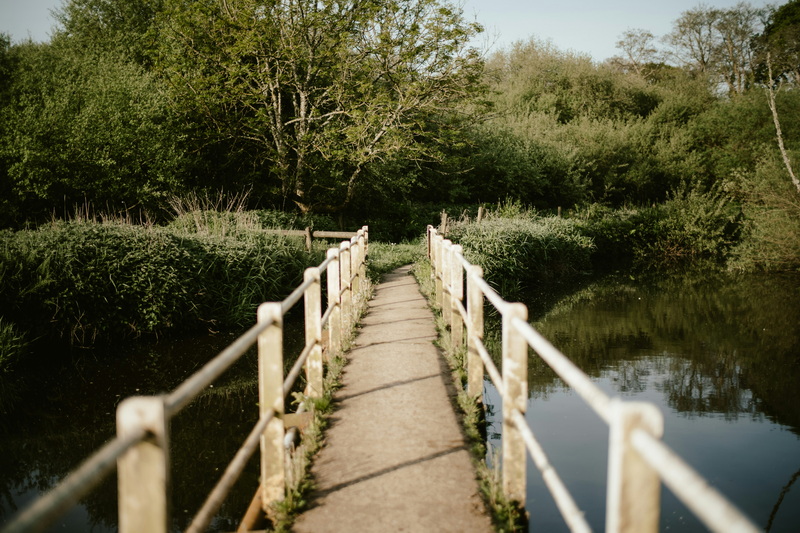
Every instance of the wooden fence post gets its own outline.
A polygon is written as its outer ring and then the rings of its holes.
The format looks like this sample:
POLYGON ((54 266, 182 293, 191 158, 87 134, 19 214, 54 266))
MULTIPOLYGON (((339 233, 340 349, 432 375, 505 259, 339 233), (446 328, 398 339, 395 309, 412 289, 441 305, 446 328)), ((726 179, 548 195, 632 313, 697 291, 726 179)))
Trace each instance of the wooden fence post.
POLYGON ((468 356, 467 360, 468 374, 468 383, 467 394, 473 398, 482 398, 484 374, 483 363, 478 352, 477 343, 472 336, 482 340, 484 335, 484 299, 482 291, 475 280, 483 277, 483 271, 480 266, 472 265, 467 275, 467 298, 469 322, 468 327, 468 356))
POLYGON ((304 271, 304 280, 314 280, 313 284, 307 288, 304 294, 305 320, 305 346, 314 345, 305 364, 307 384, 304 394, 312 398, 321 398, 323 393, 323 372, 321 338, 321 274, 318 267, 310 267, 304 271))
POLYGON ((451 286, 452 278, 452 244, 450 240, 444 240, 442 244, 442 262, 441 266, 442 290, 442 297, 441 308, 442 316, 447 327, 451 326, 452 320, 452 290, 451 286))
POLYGON ((354 306, 359 296, 361 287, 360 286, 359 270, 360 246, 358 238, 351 241, 350 250, 350 255, 351 261, 350 272, 352 283, 351 289, 352 291, 352 299, 354 306))
POLYGON ((463 301, 463 267, 460 260, 460 256, 463 250, 461 245, 452 245, 451 258, 450 283, 452 292, 450 301, 451 303, 451 344, 454 349, 458 349, 463 345, 464 323, 458 307, 458 303, 463 301))
POLYGON ((504 312, 502 318, 502 369, 504 389, 502 443, 503 477, 503 487, 506 497, 524 507, 526 495, 526 466, 527 454, 525 444, 520 432, 512 420, 512 412, 514 408, 524 414, 526 410, 528 392, 527 375, 528 343, 512 324, 515 317, 527 322, 527 308, 522 303, 513 303, 504 312))
POLYGON ((261 439, 261 486, 262 508, 267 513, 271 503, 283 500, 285 496, 284 430, 283 349, 283 315, 280 303, 264 303, 259 306, 257 316, 259 323, 272 322, 258 337, 259 409, 261 418, 274 409, 275 415, 267 425, 261 439))
POLYGON ((353 313, 352 308, 351 271, 351 265, 350 242, 342 242, 340 245, 340 274, 342 294, 341 296, 342 318, 342 337, 343 341, 349 338, 350 333, 352 326, 352 318, 353 313))
POLYGON ((606 524, 606 531, 610 533, 643 533, 658 532, 661 482, 659 476, 635 450, 631 442, 631 436, 634 429, 641 429, 660 439, 663 433, 663 417, 658 408, 651 404, 642 402, 625 402, 613 398, 611 406, 611 420, 610 424, 606 524))
POLYGON ((117 409, 117 435, 123 437, 143 427, 151 434, 150 438, 144 440, 131 449, 118 460, 119 520, 119 532, 124 533, 144 532, 165 533, 170 530, 170 482, 168 424, 165 413, 163 397, 158 397, 132 397, 121 402, 117 409))
POLYGON ((360 239, 361 243, 361 253, 359 269, 359 274, 361 279, 365 281, 366 279, 366 260, 368 253, 368 227, 364 226, 361 231, 361 235, 360 239))
POLYGON ((328 325, 329 344, 328 349, 328 357, 329 359, 341 352, 341 322, 342 318, 341 309, 341 293, 339 255, 339 248, 332 248, 327 251, 327 256, 332 259, 327 268, 327 294, 328 306, 331 310, 328 325))
POLYGON ((434 262, 432 266, 434 270, 435 280, 435 285, 436 303, 440 310, 443 308, 443 294, 442 271, 444 247, 444 240, 442 236, 437 233, 434 238, 434 262))

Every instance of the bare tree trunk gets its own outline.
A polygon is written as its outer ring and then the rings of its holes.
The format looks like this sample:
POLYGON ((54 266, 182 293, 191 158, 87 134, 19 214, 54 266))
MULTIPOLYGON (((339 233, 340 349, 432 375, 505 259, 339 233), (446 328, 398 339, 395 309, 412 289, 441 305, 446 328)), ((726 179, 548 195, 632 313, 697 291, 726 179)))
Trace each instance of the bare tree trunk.
POLYGON ((775 92, 773 87, 771 61, 769 53, 767 57, 768 73, 769 77, 768 86, 768 100, 776 130, 778 144, 784 162, 792 182, 800 194, 800 182, 794 173, 792 168, 791 161, 784 145, 781 127, 775 101, 775 92))

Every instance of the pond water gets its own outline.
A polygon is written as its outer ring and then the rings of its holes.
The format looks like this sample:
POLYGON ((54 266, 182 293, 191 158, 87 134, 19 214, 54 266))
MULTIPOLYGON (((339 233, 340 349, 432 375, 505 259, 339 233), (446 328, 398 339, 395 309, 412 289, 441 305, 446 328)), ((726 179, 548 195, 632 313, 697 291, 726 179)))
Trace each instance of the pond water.
MULTIPOLYGON (((608 394, 656 403, 665 416, 665 442, 766 531, 779 532, 800 531, 800 276, 734 276, 706 273, 701 276, 662 277, 655 279, 610 278, 591 283, 545 305, 531 304, 534 325, 577 364, 608 394)), ((234 336, 219 334, 183 340, 117 348, 111 354, 87 353, 43 383, 13 419, 0 420, 0 529, 19 507, 44 492, 114 435, 114 412, 120 400, 130 395, 168 392, 230 342, 234 336)), ((183 529, 258 417, 254 354, 250 354, 173 421, 173 530, 183 529)), ((602 421, 533 356, 529 364, 530 396, 527 419, 594 530, 604 531, 608 429, 602 421)), ((50 531, 117 531, 116 480, 113 476, 54 526, 50 531)), ((535 467, 529 463, 527 504, 531 531, 567 531, 535 467)), ((251 499, 257 483, 258 465, 253 461, 211 529, 230 532, 251 499)), ((662 490, 661 531, 706 531, 694 517, 666 488, 662 490)), ((299 323, 288 321, 287 353, 298 353, 302 336, 299 323)), ((486 400, 499 414, 501 405, 495 390, 487 383, 486 400)), ((500 423, 490 426, 491 442, 499 446, 500 423)), ((56 364, 57 354, 37 361, 36 366, 56 364)))
MULTIPOLYGON (((800 532, 800 291, 800 275, 738 276, 708 273, 643 279, 616 276, 592 283, 560 300, 532 324, 580 367, 607 395, 657 404, 665 418, 664 441, 766 532, 800 532)), ((608 427, 534 355, 529 359, 530 396, 526 418, 594 531, 604 531, 608 427)), ((529 459, 527 502, 531 531, 568 531, 538 471, 529 459)), ((660 531, 707 531, 691 512, 663 487, 660 531)), ((497 391, 488 383, 484 394, 494 413, 501 413, 497 391)), ((491 415, 490 443, 499 448, 500 424, 496 415, 491 415)))
MULTIPOLYGON (((159 394, 171 391, 234 340, 237 334, 214 334, 148 344, 140 343, 105 351, 97 349, 74 357, 40 354, 41 360, 26 372, 30 381, 38 366, 57 365, 58 370, 36 386, 37 394, 30 395, 12 417, 0 421, 0 530, 17 511, 55 485, 92 453, 115 435, 115 411, 119 402, 128 396, 159 394), (70 359, 68 365, 58 360, 70 359)), ((256 361, 255 349, 251 349, 234 367, 174 418, 171 425, 171 442, 173 514, 172 531, 183 531, 258 419, 256 361)), ((117 500, 116 475, 111 475, 103 484, 52 526, 49 531, 104 532, 117 531, 117 500)), ((211 526, 210 531, 231 531, 236 528, 258 486, 258 466, 256 454, 211 526)), ((285 324, 285 353, 297 355, 302 347, 302 323, 289 317, 285 324)))

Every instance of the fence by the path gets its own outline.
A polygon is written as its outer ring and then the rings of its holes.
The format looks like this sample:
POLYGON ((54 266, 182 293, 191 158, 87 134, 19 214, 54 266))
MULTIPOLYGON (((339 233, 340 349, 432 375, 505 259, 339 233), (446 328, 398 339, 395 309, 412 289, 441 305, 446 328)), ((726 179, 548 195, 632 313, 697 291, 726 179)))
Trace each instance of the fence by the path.
POLYGON ((348 241, 328 250, 326 260, 317 266, 306 269, 303 282, 283 301, 262 304, 258 309, 256 324, 172 392, 161 396, 134 397, 124 400, 117 408, 117 437, 107 443, 53 489, 24 509, 3 529, 4 533, 41 531, 78 502, 116 468, 118 473, 119 531, 123 533, 143 532, 165 533, 172 528, 169 514, 170 494, 169 421, 238 360, 257 342, 258 348, 259 417, 247 438, 192 521, 187 531, 198 532, 205 530, 260 443, 261 451, 261 479, 257 494, 260 498, 261 512, 266 513, 272 503, 284 499, 286 481, 284 434, 285 397, 291 390, 301 371, 305 369, 306 385, 305 394, 312 398, 320 397, 323 391, 323 327, 328 335, 328 357, 341 351, 342 341, 348 337, 355 323, 365 287, 368 229, 365 225, 348 241), (284 378, 283 316, 302 299, 305 306, 305 346, 290 372, 284 378), (327 305, 323 313, 320 281, 324 272, 327 284, 327 305))
POLYGON ((468 394, 478 399, 483 391, 484 368, 502 397, 502 488, 507 498, 523 506, 526 498, 526 452, 530 453, 570 530, 580 532, 592 531, 583 515, 537 440, 525 418, 528 395, 527 378, 529 346, 586 402, 610 428, 606 512, 606 531, 610 533, 646 533, 659 531, 661 481, 711 530, 719 532, 755 533, 760 530, 731 503, 661 441, 664 417, 654 404, 609 398, 580 369, 536 331, 527 321, 527 309, 523 304, 507 302, 483 279, 482 269, 465 260, 461 247, 446 240, 430 225, 427 231, 428 252, 435 282, 436 301, 450 330, 453 347, 458 348, 467 339, 468 394), (498 371, 482 341, 484 332, 483 314, 486 301, 495 307, 502 317, 502 374, 498 371))

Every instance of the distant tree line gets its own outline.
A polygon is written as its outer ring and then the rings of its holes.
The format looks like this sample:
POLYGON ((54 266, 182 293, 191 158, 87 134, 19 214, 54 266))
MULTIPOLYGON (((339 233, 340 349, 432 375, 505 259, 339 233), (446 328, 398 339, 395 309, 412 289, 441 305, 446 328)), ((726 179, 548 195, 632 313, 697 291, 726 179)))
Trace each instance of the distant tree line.
POLYGON ((417 204, 474 204, 512 199, 545 211, 598 204, 609 208, 660 203, 687 191, 716 199, 723 195, 741 211, 742 236, 754 250, 767 245, 788 250, 786 240, 800 233, 800 203, 786 170, 800 150, 800 95, 800 0, 758 9, 745 2, 724 10, 702 5, 681 14, 670 33, 659 39, 647 30, 633 28, 619 37, 619 56, 601 63, 532 38, 488 55, 469 45, 482 28, 446 0, 349 1, 178 0, 68 0, 58 12, 59 27, 48 43, 0 41, 0 225, 14 228, 44 217, 68 215, 75 204, 91 203, 97 208, 159 211, 175 196, 206 191, 249 191, 253 206, 361 218, 412 221, 417 204))

